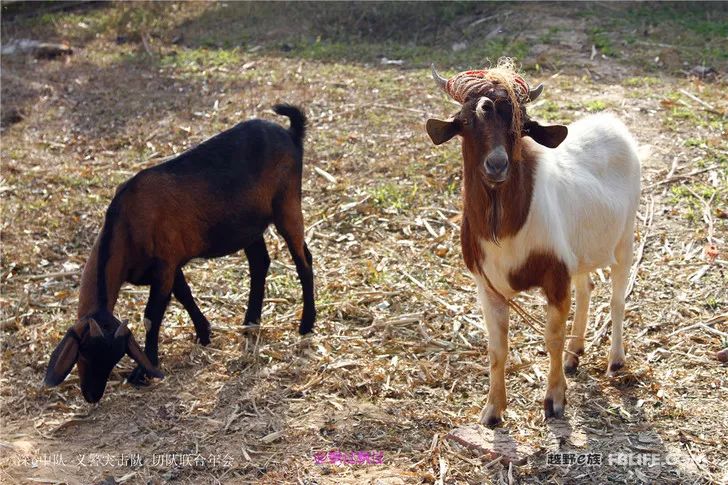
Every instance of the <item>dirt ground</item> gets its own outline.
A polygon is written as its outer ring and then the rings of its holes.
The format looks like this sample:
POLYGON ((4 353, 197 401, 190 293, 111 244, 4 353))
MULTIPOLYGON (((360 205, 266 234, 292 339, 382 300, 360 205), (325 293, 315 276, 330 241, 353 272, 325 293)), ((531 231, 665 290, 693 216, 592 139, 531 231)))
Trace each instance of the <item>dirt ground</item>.
MULTIPOLYGON (((724 4, 523 4, 107 3, 95 4, 2 4, 2 45, 24 38, 70 44, 74 54, 53 59, 2 54, 1 196, 2 200, 0 476, 1 483, 513 483, 728 483, 728 374, 713 353, 728 346, 726 254, 728 15, 724 4), (633 289, 627 303, 627 367, 619 377, 607 379, 609 270, 596 273, 586 355, 569 383, 566 419, 543 422, 542 404, 548 360, 539 332, 512 314, 507 375, 509 405, 498 440, 525 448, 526 464, 515 466, 482 457, 446 438, 454 428, 476 423, 488 390, 487 336, 459 247, 460 163, 459 143, 433 147, 424 130, 425 119, 457 111, 428 77, 430 61, 446 74, 477 67, 504 54, 517 57, 529 82, 546 84, 543 96, 528 109, 535 119, 565 123, 599 110, 616 113, 652 153, 643 165, 633 289), (249 289, 244 255, 191 263, 186 272, 195 297, 213 326, 213 341, 207 348, 194 344, 192 323, 176 301, 167 311, 160 341, 161 366, 167 377, 139 390, 123 382, 133 363, 123 358, 98 406, 83 402, 74 371, 60 387, 45 390, 41 382, 51 352, 75 317, 80 273, 116 186, 141 169, 180 152, 239 121, 257 116, 282 122, 269 108, 280 100, 302 105, 312 124, 306 143, 303 201, 308 243, 314 258, 319 315, 314 336, 302 339, 295 332, 301 301, 299 282, 284 243, 272 229, 266 236, 272 260, 260 334, 242 335, 241 326, 249 289), (603 463, 561 465, 552 463, 558 453, 600 456, 603 463), (370 463, 332 463, 332 452, 367 452, 370 463)), ((124 286, 115 311, 142 341, 146 288, 124 286)), ((517 300, 539 319, 543 315, 541 295, 531 291, 517 300)))

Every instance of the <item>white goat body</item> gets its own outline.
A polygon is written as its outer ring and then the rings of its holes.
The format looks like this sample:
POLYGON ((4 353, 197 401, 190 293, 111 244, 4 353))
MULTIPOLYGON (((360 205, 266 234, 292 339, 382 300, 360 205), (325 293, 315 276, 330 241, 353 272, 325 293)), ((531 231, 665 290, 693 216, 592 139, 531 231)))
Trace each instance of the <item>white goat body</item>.
POLYGON ((525 224, 516 235, 495 243, 483 240, 481 244, 485 257, 482 267, 485 274, 498 292, 508 299, 518 293, 508 283, 508 275, 519 268, 534 251, 552 254, 566 265, 569 274, 573 276, 611 265, 616 262, 615 251, 625 238, 632 239, 634 219, 639 201, 640 187, 640 166, 636 142, 622 122, 610 114, 599 114, 584 118, 570 125, 568 137, 555 149, 545 148, 525 137, 522 142, 531 144, 538 154, 531 205, 525 224))

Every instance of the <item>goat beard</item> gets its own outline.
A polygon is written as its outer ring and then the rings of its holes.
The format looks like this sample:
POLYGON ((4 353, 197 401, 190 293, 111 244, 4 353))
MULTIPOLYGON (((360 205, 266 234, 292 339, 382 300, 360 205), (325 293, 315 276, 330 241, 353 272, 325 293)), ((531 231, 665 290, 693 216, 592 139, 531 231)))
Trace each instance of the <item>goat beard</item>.
POLYGON ((503 184, 496 186, 492 186, 488 182, 483 174, 476 171, 469 179, 465 185, 463 195, 464 205, 473 205, 476 207, 466 207, 465 214, 476 215, 471 222, 471 226, 478 234, 478 236, 497 245, 499 244, 503 210, 503 184))
POLYGON ((489 214, 490 216, 487 227, 490 234, 489 240, 499 246, 499 235, 501 223, 501 214, 503 213, 502 200, 502 194, 500 194, 500 186, 494 186, 488 183, 483 176, 479 177, 479 178, 488 199, 490 209, 489 214))

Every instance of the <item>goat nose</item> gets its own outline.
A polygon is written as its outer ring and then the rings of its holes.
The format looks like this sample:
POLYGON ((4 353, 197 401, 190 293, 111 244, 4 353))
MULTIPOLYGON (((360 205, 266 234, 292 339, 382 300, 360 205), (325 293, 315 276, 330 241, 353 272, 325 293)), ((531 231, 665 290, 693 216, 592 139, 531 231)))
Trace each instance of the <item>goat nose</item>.
POLYGON ((499 179, 503 178, 508 167, 508 162, 509 162, 507 154, 503 147, 498 147, 491 152, 486 158, 485 163, 485 169, 487 176, 499 179))

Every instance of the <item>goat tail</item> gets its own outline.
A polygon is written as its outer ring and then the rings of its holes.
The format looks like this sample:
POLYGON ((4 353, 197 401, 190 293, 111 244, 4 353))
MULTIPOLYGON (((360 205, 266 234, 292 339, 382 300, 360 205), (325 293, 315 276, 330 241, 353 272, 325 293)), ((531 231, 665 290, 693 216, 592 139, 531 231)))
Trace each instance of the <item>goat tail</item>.
POLYGON ((304 138, 307 126, 307 119, 303 112, 298 107, 288 104, 278 104, 273 107, 274 112, 280 115, 287 116, 290 120, 290 127, 289 131, 294 142, 299 148, 303 146, 303 138, 304 138))

